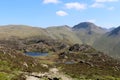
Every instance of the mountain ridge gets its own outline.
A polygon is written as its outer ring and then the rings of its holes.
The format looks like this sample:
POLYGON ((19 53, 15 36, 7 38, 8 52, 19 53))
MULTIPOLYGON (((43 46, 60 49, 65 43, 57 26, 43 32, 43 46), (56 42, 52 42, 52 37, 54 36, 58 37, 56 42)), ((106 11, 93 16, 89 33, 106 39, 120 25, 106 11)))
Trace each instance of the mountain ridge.
POLYGON ((63 41, 63 42, 75 44, 76 43, 83 44, 87 44, 93 46, 97 49, 113 55, 119 55, 119 49, 117 47, 120 43, 120 39, 118 34, 115 33, 119 33, 120 29, 120 27, 118 27, 113 30, 108 32, 108 31, 98 26, 93 23, 89 22, 83 22, 81 23, 80 23, 72 27, 67 26, 69 25, 58 26, 54 26, 46 28, 35 27, 23 25, 13 25, 1 26, 0 29, 0 39, 8 39, 12 37, 17 37, 22 39, 34 37, 37 36, 35 37, 40 37, 42 39, 50 39, 63 41), (115 35, 112 34, 117 34, 115 35))

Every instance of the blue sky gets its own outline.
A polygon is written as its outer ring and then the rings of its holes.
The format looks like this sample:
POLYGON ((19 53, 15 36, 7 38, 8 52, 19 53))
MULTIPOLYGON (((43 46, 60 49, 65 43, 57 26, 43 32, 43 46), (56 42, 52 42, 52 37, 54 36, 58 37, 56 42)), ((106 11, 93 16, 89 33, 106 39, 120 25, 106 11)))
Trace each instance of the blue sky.
POLYGON ((31 25, 32 26, 45 27, 61 25, 67 25, 72 26, 78 24, 78 23, 87 21, 92 22, 98 25, 107 28, 120 26, 120 0, 1 0, 0 5, 0 25, 17 24, 31 25))

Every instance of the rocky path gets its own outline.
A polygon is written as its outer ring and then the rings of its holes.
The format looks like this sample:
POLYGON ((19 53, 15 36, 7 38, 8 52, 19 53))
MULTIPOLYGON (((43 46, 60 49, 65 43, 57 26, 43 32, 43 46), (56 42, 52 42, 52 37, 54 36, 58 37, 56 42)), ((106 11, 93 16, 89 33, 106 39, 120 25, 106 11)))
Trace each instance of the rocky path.
POLYGON ((50 71, 46 73, 36 73, 26 74, 26 80, 74 80, 72 78, 68 76, 63 73, 59 72, 60 71, 56 68, 52 68, 48 70, 50 71))

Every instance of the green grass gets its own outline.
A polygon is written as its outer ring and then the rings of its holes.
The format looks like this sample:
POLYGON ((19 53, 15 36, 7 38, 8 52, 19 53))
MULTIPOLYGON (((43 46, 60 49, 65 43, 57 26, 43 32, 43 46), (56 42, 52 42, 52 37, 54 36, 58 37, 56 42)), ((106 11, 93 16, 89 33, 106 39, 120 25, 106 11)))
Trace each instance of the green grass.
POLYGON ((119 52, 120 52, 119 46, 120 48, 120 39, 119 35, 117 36, 108 36, 108 34, 104 35, 100 38, 94 42, 93 47, 97 49, 98 50, 102 51, 111 55, 115 57, 116 58, 118 58, 120 56, 119 52))
POLYGON ((96 79, 101 80, 119 80, 120 78, 120 74, 118 75, 113 76, 115 72, 111 71, 113 70, 102 69, 96 68, 92 68, 88 66, 79 64, 73 64, 69 65, 61 64, 62 65, 58 65, 62 67, 61 70, 65 72, 66 74, 72 76, 70 77, 75 78, 79 80, 90 80, 88 79, 94 80, 98 80, 96 79))
POLYGON ((5 72, 0 72, 0 80, 10 80, 15 76, 13 74, 3 73, 5 72))

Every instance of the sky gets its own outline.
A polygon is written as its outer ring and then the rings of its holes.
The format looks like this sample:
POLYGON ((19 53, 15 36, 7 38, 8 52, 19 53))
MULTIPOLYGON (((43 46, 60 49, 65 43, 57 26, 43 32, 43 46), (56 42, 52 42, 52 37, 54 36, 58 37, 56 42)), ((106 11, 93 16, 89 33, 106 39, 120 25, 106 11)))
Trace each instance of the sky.
POLYGON ((7 25, 11 24, 24 25, 28 25, 38 27, 42 27, 44 28, 52 26, 67 25, 72 27, 73 26, 81 22, 92 22, 99 26, 106 28, 117 27, 120 25, 120 0, 0 0, 0 25, 7 25))

